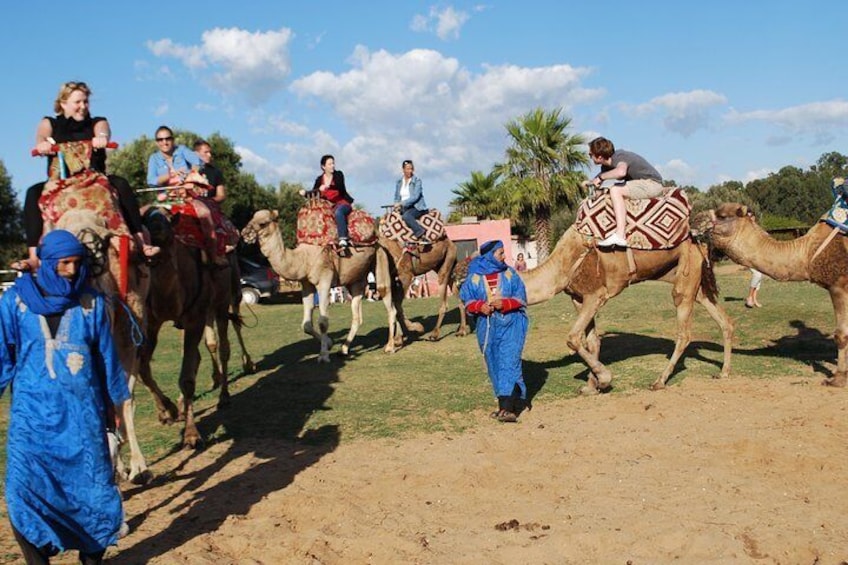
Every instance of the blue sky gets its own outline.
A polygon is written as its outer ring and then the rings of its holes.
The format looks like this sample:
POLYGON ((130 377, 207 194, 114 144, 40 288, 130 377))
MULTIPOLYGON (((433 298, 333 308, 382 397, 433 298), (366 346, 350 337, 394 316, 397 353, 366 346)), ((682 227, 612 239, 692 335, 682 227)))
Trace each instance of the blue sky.
POLYGON ((128 142, 165 124, 207 135, 217 131, 233 140, 247 170, 264 183, 311 182, 319 172, 320 155, 331 152, 346 175, 350 192, 373 213, 391 200, 402 159, 414 159, 429 205, 447 211, 452 190, 475 170, 489 171, 506 148, 505 123, 536 107, 561 108, 573 121, 573 131, 588 136, 605 135, 619 147, 641 153, 669 179, 703 188, 730 179, 746 182, 790 164, 807 169, 824 151, 848 152, 848 79, 845 32, 848 4, 841 0, 748 2, 717 0, 697 4, 677 1, 607 2, 513 1, 432 3, 373 0, 366 2, 123 2, 14 2, 4 7, 0 101, 7 112, 7 132, 0 142, 0 154, 19 194, 43 176, 43 162, 29 157, 38 121, 50 112, 59 85, 67 80, 84 80, 93 88, 92 113, 109 117, 115 141, 128 142))

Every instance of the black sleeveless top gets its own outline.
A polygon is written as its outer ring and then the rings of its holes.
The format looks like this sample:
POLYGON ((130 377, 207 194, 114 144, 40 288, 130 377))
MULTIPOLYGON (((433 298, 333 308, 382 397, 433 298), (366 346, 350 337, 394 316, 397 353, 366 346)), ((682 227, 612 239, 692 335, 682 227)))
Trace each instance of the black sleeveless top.
MULTIPOLYGON (((94 136, 94 125, 98 122, 106 120, 104 117, 94 117, 88 116, 84 120, 78 121, 61 115, 52 117, 48 116, 44 117, 50 121, 52 128, 52 137, 57 143, 61 143, 71 141, 78 141, 91 140, 94 136)), ((91 169, 105 174, 106 168, 106 152, 102 149, 96 149, 92 152, 91 165, 91 169)), ((53 157, 50 156, 48 159, 48 176, 53 157)))

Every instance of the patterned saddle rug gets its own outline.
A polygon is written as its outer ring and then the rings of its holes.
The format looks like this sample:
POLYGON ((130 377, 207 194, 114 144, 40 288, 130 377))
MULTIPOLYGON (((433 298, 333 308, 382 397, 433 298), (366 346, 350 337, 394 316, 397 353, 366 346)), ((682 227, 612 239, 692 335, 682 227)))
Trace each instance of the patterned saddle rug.
POLYGON ((54 158, 49 173, 49 179, 45 185, 39 200, 39 208, 44 219, 44 233, 53 229, 66 212, 77 209, 92 211, 102 219, 107 229, 113 234, 122 235, 130 233, 120 212, 116 189, 111 186, 106 176, 89 168, 92 148, 89 142, 67 142, 59 145, 62 158, 54 158), (61 168, 63 162, 67 172, 67 177, 63 179, 61 168))
MULTIPOLYGON (((384 237, 404 242, 411 240, 413 233, 402 217, 400 213, 396 211, 391 211, 387 216, 383 216, 380 221, 380 232, 384 237)), ((425 230, 425 237, 433 242, 443 239, 447 236, 439 210, 432 209, 418 219, 418 221, 425 230)))
MULTIPOLYGON (((334 207, 332 203, 320 198, 312 198, 298 211, 296 239, 298 244, 302 243, 321 246, 334 245, 338 238, 338 232, 334 215, 334 207)), ((354 209, 348 217, 348 227, 350 239, 354 246, 368 246, 374 244, 377 238, 374 220, 365 211, 354 209)))
POLYGON ((832 191, 835 198, 835 202, 831 208, 820 220, 826 223, 832 227, 837 228, 844 233, 848 233, 848 182, 842 178, 834 178, 832 182, 832 191))
MULTIPOLYGON (((683 190, 674 189, 664 196, 650 199, 634 200, 626 199, 627 217, 627 237, 628 247, 645 250, 674 248, 688 237, 690 232, 689 221, 691 206, 683 190)), ((576 222, 577 229, 583 235, 601 239, 611 235, 615 230, 615 219, 609 192, 605 190, 584 200, 579 207, 576 222)))

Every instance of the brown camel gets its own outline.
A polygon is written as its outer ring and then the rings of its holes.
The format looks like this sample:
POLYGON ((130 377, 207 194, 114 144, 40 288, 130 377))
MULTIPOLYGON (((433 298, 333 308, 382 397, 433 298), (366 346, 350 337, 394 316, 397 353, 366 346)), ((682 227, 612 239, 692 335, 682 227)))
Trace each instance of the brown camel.
POLYGON ((626 252, 622 250, 605 251, 589 245, 573 225, 565 233, 548 259, 538 267, 520 274, 525 283, 529 304, 547 301, 562 290, 570 295, 578 314, 567 337, 567 343, 587 364, 592 373, 581 393, 593 394, 610 388, 613 375, 599 360, 600 341, 595 324, 595 316, 607 301, 620 293, 630 285, 647 280, 660 280, 673 284, 672 296, 677 312, 677 337, 674 350, 664 371, 650 387, 655 390, 664 388, 680 357, 691 340, 692 307, 695 301, 703 305, 722 330, 724 345, 724 357, 720 376, 729 376, 733 328, 733 323, 716 301, 717 290, 713 271, 702 246, 689 239, 674 248, 665 250, 632 250, 637 270, 630 276, 626 252))
POLYGON ((709 233, 712 244, 734 261, 747 267, 751 267, 778 281, 809 281, 827 290, 830 295, 836 318, 836 329, 834 335, 838 353, 836 374, 821 383, 830 386, 844 387, 848 379, 848 366, 845 361, 848 347, 848 245, 844 236, 839 234, 823 245, 834 229, 822 222, 817 223, 802 237, 787 241, 775 241, 751 217, 746 206, 736 203, 725 203, 711 212, 712 225, 709 233))
MULTIPOLYGON (((175 237, 172 221, 181 221, 179 215, 172 219, 162 208, 151 208, 144 213, 145 224, 150 232, 152 241, 162 249, 151 267, 152 283, 147 303, 148 323, 147 342, 141 353, 141 378, 153 395, 161 423, 172 423, 177 420, 184 420, 183 445, 192 449, 203 444, 195 423, 193 411, 193 402, 200 359, 199 344, 205 333, 207 347, 213 355, 213 380, 216 387, 220 387, 218 407, 225 407, 229 401, 227 375, 230 350, 227 328, 234 293, 231 267, 210 267, 204 263, 199 249, 184 244, 175 237), (166 321, 172 321, 183 330, 182 343, 183 355, 179 379, 180 397, 176 406, 159 388, 152 375, 151 360, 156 348, 161 327, 166 321)), ((243 362, 246 373, 252 369, 252 363, 243 349, 243 362)))
MULTIPOLYGON (((408 321, 403 312, 402 301, 415 276, 427 273, 432 270, 438 273, 440 303, 437 321, 433 330, 427 338, 433 342, 440 338, 440 328, 447 309, 447 292, 449 286, 454 286, 454 269, 456 265, 457 250, 455 244, 448 237, 438 241, 417 252, 415 257, 404 249, 397 241, 381 235, 378 243, 388 254, 390 280, 398 279, 401 288, 393 288, 393 301, 384 300, 389 314, 389 338, 384 350, 393 353, 402 342, 402 336, 396 332, 397 322, 402 322, 407 331, 423 333, 424 329, 420 323, 408 321)), ((464 337, 468 332, 465 310, 460 305, 460 326, 455 335, 464 337)), ((378 285, 381 277, 377 274, 378 285)))
MULTIPOLYGON (((141 368, 138 353, 145 331, 144 307, 150 284, 150 271, 147 265, 133 257, 128 268, 128 291, 124 300, 120 302, 119 281, 120 264, 118 246, 119 239, 110 232, 101 216, 91 210, 75 209, 65 212, 55 226, 75 234, 91 251, 95 261, 100 267, 95 267, 94 286, 106 295, 114 298, 112 312, 112 323, 114 339, 121 363, 128 375, 128 385, 131 392, 140 374, 141 368)), ((149 472, 137 438, 134 423, 134 398, 124 404, 121 422, 121 434, 129 444, 131 453, 129 470, 119 458, 117 471, 121 477, 137 484, 146 483, 151 476, 149 472)))
POLYGON ((303 317, 302 330, 320 342, 319 362, 329 362, 329 352, 333 340, 327 335, 329 324, 328 312, 330 289, 335 286, 346 286, 352 297, 351 305, 352 319, 350 329, 341 349, 342 355, 347 355, 351 344, 362 321, 362 309, 361 304, 366 285, 367 273, 375 267, 376 246, 357 246, 350 248, 349 255, 341 256, 321 245, 299 244, 293 249, 286 249, 277 223, 278 211, 258 210, 242 231, 242 237, 246 243, 258 242, 261 251, 269 261, 275 272, 285 279, 300 282, 302 286, 303 317), (316 288, 319 296, 319 317, 317 332, 313 324, 314 296, 316 288))

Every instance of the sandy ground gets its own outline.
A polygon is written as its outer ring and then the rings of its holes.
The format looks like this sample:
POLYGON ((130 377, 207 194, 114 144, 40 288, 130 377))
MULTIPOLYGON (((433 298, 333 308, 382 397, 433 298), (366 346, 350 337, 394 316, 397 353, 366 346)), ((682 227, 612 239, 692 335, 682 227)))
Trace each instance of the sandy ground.
MULTIPOLYGON (((181 452, 155 463, 156 481, 146 487, 125 487, 126 507, 133 532, 107 554, 109 563, 201 564, 512 563, 618 563, 622 564, 728 563, 840 564, 848 561, 848 489, 844 478, 848 454, 848 390, 823 388, 813 375, 764 381, 736 378, 713 380, 693 378, 662 392, 645 391, 545 403, 539 402, 515 424, 498 424, 482 412, 478 428, 459 435, 436 434, 399 441, 361 441, 326 447, 265 441, 220 443, 197 453, 181 452)), ((16 562, 6 525, 1 534, 5 562, 16 562)), ((67 553, 55 562, 74 563, 76 557, 67 553)))
POLYGON ((263 441, 218 444, 198 453, 182 452, 154 464, 158 479, 147 488, 126 488, 126 506, 133 532, 107 554, 111 563, 203 564, 500 563, 746 563, 839 564, 848 560, 848 488, 844 477, 848 454, 848 390, 822 388, 813 375, 764 381, 736 378, 713 380, 693 378, 662 392, 637 391, 629 394, 576 399, 546 404, 540 401, 515 424, 499 424, 480 413, 480 427, 459 435, 436 434, 400 441, 359 441, 328 448, 263 441))

